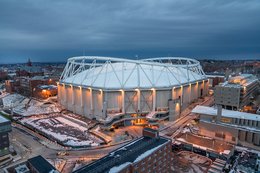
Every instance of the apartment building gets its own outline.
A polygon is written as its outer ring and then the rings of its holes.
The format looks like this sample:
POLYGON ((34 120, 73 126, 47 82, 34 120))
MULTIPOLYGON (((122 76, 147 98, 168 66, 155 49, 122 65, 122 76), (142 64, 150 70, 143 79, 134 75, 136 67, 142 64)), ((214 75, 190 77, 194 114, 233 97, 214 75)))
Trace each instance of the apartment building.
POLYGON ((54 79, 47 76, 35 76, 33 77, 18 77, 14 80, 6 80, 5 83, 6 91, 10 93, 17 92, 21 94, 29 97, 46 98, 57 95, 57 90, 56 83, 57 79, 54 79))

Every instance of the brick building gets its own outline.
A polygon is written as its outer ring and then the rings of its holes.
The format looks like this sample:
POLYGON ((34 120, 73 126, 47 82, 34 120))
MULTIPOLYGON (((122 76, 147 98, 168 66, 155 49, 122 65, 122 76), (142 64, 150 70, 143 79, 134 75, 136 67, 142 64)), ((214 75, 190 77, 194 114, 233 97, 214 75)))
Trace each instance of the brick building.
POLYGON ((0 80, 4 80, 7 79, 8 75, 7 71, 1 70, 0 71, 0 80))
POLYGON ((105 173, 109 172, 130 173, 147 173, 151 172, 152 173, 157 172, 164 173, 172 172, 170 171, 171 159, 171 140, 163 137, 160 137, 157 130, 150 129, 148 128, 144 128, 143 133, 143 137, 140 138, 114 151, 110 153, 106 156, 86 166, 74 171, 74 173, 105 173))
POLYGON ((6 92, 10 93, 14 93, 14 92, 18 91, 18 90, 20 86, 20 80, 5 80, 5 84, 6 92))
POLYGON ((39 85, 41 86, 36 86, 38 87, 34 88, 33 95, 35 97, 44 99, 58 95, 57 94, 57 86, 55 85, 39 85))
POLYGON ((29 66, 22 66, 21 68, 20 66, 16 72, 16 75, 19 76, 33 77, 36 76, 43 76, 44 74, 44 73, 41 67, 29 66))
POLYGON ((6 80, 5 83, 6 91, 9 93, 17 92, 23 95, 31 97, 48 98, 48 97, 57 95, 57 91, 56 82, 57 80, 50 78, 46 76, 36 76, 32 77, 18 77, 14 80, 6 80))
POLYGON ((250 73, 256 75, 258 77, 260 77, 260 62, 258 61, 246 61, 243 65, 243 73, 250 73))
POLYGON ((42 68, 37 66, 33 66, 31 61, 29 58, 28 61, 24 66, 19 67, 17 71, 16 70, 16 74, 18 77, 23 76, 27 77, 42 76, 44 75, 44 72, 42 68))

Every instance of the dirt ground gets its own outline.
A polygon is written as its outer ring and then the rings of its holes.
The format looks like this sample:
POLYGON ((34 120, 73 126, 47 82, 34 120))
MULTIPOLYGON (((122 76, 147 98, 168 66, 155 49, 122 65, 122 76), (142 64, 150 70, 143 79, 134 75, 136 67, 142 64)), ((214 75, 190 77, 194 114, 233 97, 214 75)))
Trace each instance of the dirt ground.
POLYGON ((175 173, 202 173, 207 172, 208 169, 212 162, 209 158, 197 154, 190 152, 186 151, 182 151, 178 153, 174 153, 172 159, 172 165, 171 170, 175 173))

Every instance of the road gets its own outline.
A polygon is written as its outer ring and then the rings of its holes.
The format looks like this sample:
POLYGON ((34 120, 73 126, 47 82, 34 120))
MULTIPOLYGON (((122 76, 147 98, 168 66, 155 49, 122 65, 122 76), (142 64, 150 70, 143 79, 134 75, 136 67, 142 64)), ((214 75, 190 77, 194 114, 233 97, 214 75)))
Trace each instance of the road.
MULTIPOLYGON (((52 159, 57 158, 56 154, 60 151, 65 151, 63 150, 58 150, 50 148, 48 148, 40 143, 39 139, 30 134, 23 131, 14 127, 13 126, 11 134, 10 132, 11 143, 17 145, 21 147, 26 148, 27 153, 29 152, 31 156, 41 155, 45 157, 46 158, 52 159)), ((95 149, 91 149, 71 150, 66 150, 69 154, 69 156, 62 156, 62 158, 74 158, 85 157, 90 158, 92 155, 95 159, 97 156, 101 156, 119 147, 124 144, 120 144, 122 145, 108 146, 103 148, 95 149)), ((24 158, 26 158, 25 155, 24 158)))
POLYGON ((165 136, 170 136, 178 129, 183 125, 185 124, 185 125, 189 123, 189 122, 195 118, 195 116, 192 116, 189 114, 185 116, 180 118, 172 123, 168 124, 167 127, 163 128, 160 132, 160 135, 165 136))
POLYGON ((12 127, 12 131, 9 135, 11 144, 17 152, 21 157, 21 159, 10 165, 8 166, 11 166, 25 161, 32 157, 39 155, 43 156, 44 158, 52 160, 57 158, 64 159, 68 161, 68 164, 80 160, 89 159, 87 160, 97 159, 102 157, 112 151, 125 144, 121 144, 113 146, 108 146, 104 148, 96 149, 92 149, 72 150, 68 150, 69 155, 65 156, 57 156, 57 152, 62 151, 64 150, 59 150, 51 148, 49 148, 45 146, 41 143, 40 139, 29 133, 16 127, 12 127))
POLYGON ((197 116, 191 113, 192 109, 196 106, 198 105, 211 106, 214 102, 214 100, 212 96, 208 97, 204 97, 206 98, 201 102, 194 103, 192 104, 181 113, 181 117, 175 121, 171 122, 169 122, 166 126, 166 127, 160 129, 160 135, 167 137, 169 137, 173 139, 182 131, 182 128, 188 124, 197 117, 197 116))

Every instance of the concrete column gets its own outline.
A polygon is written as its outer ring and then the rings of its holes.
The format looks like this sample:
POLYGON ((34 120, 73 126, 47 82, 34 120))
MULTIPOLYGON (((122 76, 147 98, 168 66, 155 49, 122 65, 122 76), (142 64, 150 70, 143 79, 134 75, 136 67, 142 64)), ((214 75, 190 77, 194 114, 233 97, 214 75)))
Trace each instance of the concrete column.
POLYGON ((99 90, 100 93, 98 94, 100 94, 99 99, 101 100, 99 100, 101 104, 102 116, 102 118, 105 118, 106 116, 106 110, 103 110, 105 109, 103 108, 108 109, 104 107, 104 93, 102 89, 99 90))
POLYGON ((257 126, 259 129, 260 126, 260 122, 258 121, 257 126))
POLYGON ((217 105, 217 122, 220 122, 221 121, 222 111, 222 106, 221 105, 217 105))
POLYGON ((208 94, 209 90, 209 82, 210 84, 209 80, 209 78, 206 82, 206 96, 208 94))
POLYGON ((63 82, 64 92, 64 99, 65 103, 64 103, 67 107, 67 99, 68 101, 67 96, 67 91, 66 86, 63 82))
POLYGON ((83 90, 81 86, 79 86, 80 90, 80 99, 81 103, 80 107, 81 105, 81 110, 82 114, 84 114, 84 110, 83 99, 83 90))
POLYGON ((173 87, 172 90, 172 100, 176 99, 175 98, 175 87, 173 87))
POLYGON ((253 126, 252 123, 253 120, 248 120, 249 124, 247 125, 251 127, 253 126))
POLYGON ((239 140, 241 141, 245 141, 246 139, 246 132, 241 130, 239 130, 239 140))
POLYGON ((205 90, 205 81, 203 79, 203 85, 202 83, 203 87, 203 91, 202 95, 204 98, 205 94, 204 96, 205 90))
POLYGON ((189 103, 191 103, 192 91, 191 87, 192 85, 190 82, 189 87, 189 103))
POLYGON ((102 89, 98 90, 100 91, 100 96, 101 108, 103 111, 103 99, 104 101, 103 96, 103 90, 102 89))
POLYGON ((58 81, 57 83, 57 87, 58 91, 57 98, 58 103, 62 104, 61 103, 61 101, 60 101, 62 97, 61 88, 60 84, 59 83, 58 81))
POLYGON ((183 103, 183 86, 181 84, 181 107, 183 103))
POLYGON ((153 95, 152 99, 153 103, 152 107, 152 111, 155 111, 156 107, 156 90, 154 89, 152 89, 152 97, 153 95))
POLYGON ((91 113, 93 110, 93 101, 92 88, 88 88, 90 91, 90 103, 91 113))
POLYGON ((259 133, 255 133, 254 135, 253 142, 255 145, 259 145, 260 143, 260 134, 259 133))
POLYGON ((196 84, 197 90, 197 100, 200 96, 200 91, 199 82, 197 80, 196 84))
POLYGON ((83 93, 81 85, 79 88, 80 88, 81 101, 81 108, 83 108, 83 93))
POLYGON ((121 90, 121 94, 122 108, 122 113, 125 113, 125 91, 123 90, 121 90))
POLYGON ((253 137, 253 133, 248 131, 247 133, 247 137, 246 141, 250 143, 252 143, 253 138, 251 137, 253 137))
POLYGON ((76 104, 75 103, 75 101, 73 89, 73 85, 71 85, 72 98, 72 105, 76 104))
POLYGON ((140 96, 140 90, 138 89, 136 89, 137 93, 138 101, 138 110, 139 112, 141 107, 140 96))

